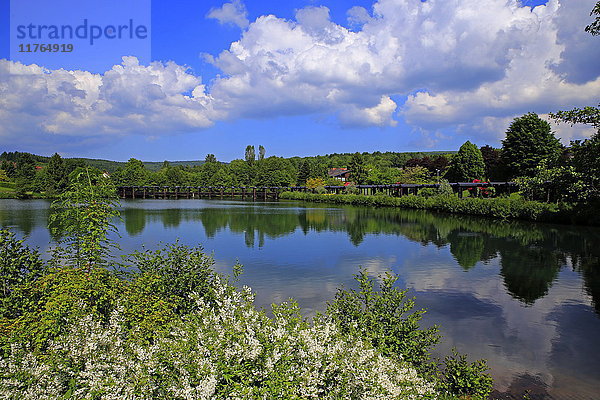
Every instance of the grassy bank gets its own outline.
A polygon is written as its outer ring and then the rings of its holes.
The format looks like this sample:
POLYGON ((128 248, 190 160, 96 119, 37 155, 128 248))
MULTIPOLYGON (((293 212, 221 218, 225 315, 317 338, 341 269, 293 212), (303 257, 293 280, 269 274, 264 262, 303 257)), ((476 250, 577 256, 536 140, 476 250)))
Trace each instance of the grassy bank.
POLYGON ((3 198, 16 198, 15 191, 15 184, 11 182, 0 182, 0 199, 3 198))
POLYGON ((461 198, 450 196, 440 196, 424 197, 411 195, 400 197, 355 195, 351 194, 341 194, 337 195, 290 192, 285 192, 280 195, 281 199, 297 200, 326 203, 381 207, 395 207, 430 210, 451 213, 491 217, 505 219, 517 219, 535 221, 562 222, 572 222, 570 210, 561 209, 558 205, 532 201, 527 201, 517 198, 461 198))

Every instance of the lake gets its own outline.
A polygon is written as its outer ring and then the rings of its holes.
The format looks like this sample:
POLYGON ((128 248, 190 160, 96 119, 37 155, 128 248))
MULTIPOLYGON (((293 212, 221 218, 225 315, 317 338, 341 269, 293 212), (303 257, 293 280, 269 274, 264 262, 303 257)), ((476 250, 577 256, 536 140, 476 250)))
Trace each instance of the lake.
MULTIPOLYGON (((400 276, 399 285, 410 289, 419 307, 427 308, 422 325, 439 324, 444 338, 435 350, 438 357, 450 354, 452 347, 469 354, 471 359, 484 358, 488 360, 498 397, 509 398, 530 389, 531 399, 600 399, 600 229, 559 225, 516 222, 431 213, 423 211, 318 205, 295 202, 253 202, 218 200, 137 200, 121 202, 122 221, 116 222, 121 237, 115 237, 125 253, 179 240, 183 244, 203 247, 206 252, 214 254, 216 271, 229 273, 237 261, 245 266, 240 282, 251 287, 257 292, 256 304, 263 307, 293 297, 309 317, 324 309, 339 287, 355 287, 353 276, 361 265, 374 275, 392 271, 400 276)), ((47 227, 49 201, 0 200, 0 225, 13 227, 18 236, 27 236, 27 242, 45 252, 53 245, 47 227)))

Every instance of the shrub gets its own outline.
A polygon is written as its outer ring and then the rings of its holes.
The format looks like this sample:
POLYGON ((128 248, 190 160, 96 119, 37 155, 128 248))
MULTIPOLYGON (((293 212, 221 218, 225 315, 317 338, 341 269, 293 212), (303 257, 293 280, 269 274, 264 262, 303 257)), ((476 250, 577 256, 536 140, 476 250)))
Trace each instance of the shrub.
MULTIPOLYGON (((14 342, 0 359, 0 397, 31 399, 54 398, 222 399, 229 398, 321 398, 428 399, 438 396, 433 384, 417 376, 416 371, 406 362, 384 356, 360 337, 346 334, 327 318, 322 316, 309 323, 303 319, 294 301, 273 307, 273 319, 254 306, 254 296, 249 288, 237 289, 215 274, 213 279, 209 280, 210 291, 214 294, 214 302, 208 302, 204 296, 190 294, 195 303, 184 319, 172 317, 166 321, 151 321, 157 329, 151 341, 130 340, 140 329, 128 322, 130 311, 144 312, 143 308, 126 310, 132 306, 127 300, 129 289, 113 291, 124 295, 109 314, 93 312, 94 299, 85 295, 78 301, 63 303, 67 298, 57 298, 55 305, 64 304, 72 311, 66 325, 48 340, 48 345, 33 353, 25 340, 14 342)), ((107 284, 93 277, 102 275, 95 269, 89 273, 81 270, 79 276, 69 269, 67 275, 81 285, 80 276, 93 275, 88 282, 102 294, 107 284)), ((141 274, 141 279, 152 279, 149 274, 141 274)))
POLYGON ((487 372, 488 368, 486 362, 482 360, 478 360, 472 363, 468 363, 466 355, 462 355, 457 353, 456 349, 452 349, 452 356, 447 356, 444 361, 445 367, 441 387, 446 390, 454 394, 464 396, 469 396, 468 398, 486 400, 492 389, 493 381, 491 377, 487 372))
POLYGON ((359 190, 354 183, 350 183, 344 186, 344 193, 347 194, 359 194, 360 192, 359 190))
POLYGON ((315 188, 315 192, 318 194, 326 194, 327 192, 327 191, 324 186, 319 186, 315 188))
POLYGON ((374 281, 370 278, 366 270, 362 269, 355 277, 359 284, 359 290, 345 290, 339 289, 334 300, 327 308, 327 314, 343 332, 356 336, 364 338, 385 355, 408 361, 421 371, 427 371, 431 368, 429 350, 439 341, 438 328, 420 329, 419 322, 425 310, 413 311, 414 305, 414 298, 406 298, 407 290, 400 290, 394 286, 397 277, 390 274, 380 277, 381 281, 379 291, 374 290, 374 281))
POLYGON ((175 304, 177 313, 186 313, 195 306, 195 301, 189 298, 189 293, 197 293, 204 297, 210 302, 214 302, 214 295, 211 291, 211 280, 215 278, 213 271, 214 259, 204 253, 201 247, 188 247, 177 242, 155 250, 149 250, 142 252, 136 251, 126 258, 135 271, 134 275, 145 274, 157 277, 146 282, 148 289, 155 294, 170 298, 175 304))
POLYGON ((0 317, 7 317, 13 314, 20 306, 21 301, 17 296, 13 296, 13 292, 15 288, 33 281, 45 273, 45 265, 41 259, 37 250, 33 250, 23 244, 24 240, 18 240, 13 232, 7 229, 0 229, 0 317))
POLYGON ((325 185, 325 181, 321 178, 310 178, 306 180, 306 185, 308 188, 315 189, 319 187, 323 187, 325 185))

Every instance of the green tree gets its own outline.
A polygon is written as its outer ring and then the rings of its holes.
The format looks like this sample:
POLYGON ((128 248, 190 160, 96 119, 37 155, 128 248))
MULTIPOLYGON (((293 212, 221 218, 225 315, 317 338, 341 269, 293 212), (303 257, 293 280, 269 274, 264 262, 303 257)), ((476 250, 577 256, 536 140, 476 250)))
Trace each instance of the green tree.
POLYGON ((554 166, 560 155, 561 149, 561 144, 551 131, 551 128, 548 122, 539 118, 537 114, 533 113, 528 113, 521 117, 515 118, 509 127, 506 133, 506 137, 502 142, 502 158, 508 170, 509 177, 524 176, 533 176, 536 172, 536 168, 542 161, 546 160, 548 166, 554 166))
POLYGON ((600 35, 600 1, 598 1, 590 13, 590 16, 596 15, 596 17, 594 21, 585 28, 585 31, 593 35, 600 35))
POLYGON ((46 175, 46 185, 45 189, 47 193, 53 194, 62 192, 66 187, 68 183, 67 180, 67 172, 65 163, 61 156, 56 152, 50 159, 50 160, 44 171, 46 175))
POLYGON ((17 197, 22 198, 27 196, 27 192, 33 189, 34 180, 36 175, 35 164, 32 156, 28 153, 22 153, 17 163, 16 175, 15 182, 16 193, 17 197))
POLYGON ((250 145, 249 144, 246 148, 245 153, 245 161, 249 163, 250 163, 254 162, 256 157, 255 155, 255 151, 254 146, 250 145))
POLYGON ((235 185, 240 186, 251 186, 255 184, 255 165, 242 160, 238 159, 232 161, 229 165, 230 174, 235 185))
POLYGON ((422 166, 417 166, 413 167, 405 167, 398 170, 396 174, 396 182, 410 184, 421 184, 429 182, 429 170, 422 166))
POLYGON ((256 184, 260 186, 290 186, 295 180, 295 171, 289 161, 280 157, 272 156, 261 161, 256 168, 256 184))
POLYGON ((364 157, 361 153, 355 152, 352 156, 351 160, 349 164, 350 178, 357 184, 363 184, 366 179, 368 174, 365 165, 364 157))
POLYGON ((150 176, 149 172, 144 166, 143 162, 134 158, 130 158, 123 168, 118 169, 113 175, 113 181, 120 186, 142 186, 148 183, 148 180, 150 176))
POLYGON ((14 162, 8 160, 4 160, 0 165, 0 169, 4 170, 9 178, 13 178, 15 176, 16 172, 16 166, 14 162))
POLYGON ((297 182, 297 186, 301 186, 305 185, 307 180, 311 177, 311 163, 309 159, 305 159, 302 163, 298 171, 297 182))
POLYGON ((106 266, 110 248, 116 246, 108 237, 109 232, 117 230, 112 223, 113 218, 118 217, 116 191, 109 179, 105 178, 99 170, 91 170, 87 167, 85 170, 75 171, 68 190, 61 194, 59 198, 52 204, 52 210, 49 220, 49 225, 55 236, 63 236, 62 242, 65 247, 58 248, 56 256, 79 268, 91 269, 98 266, 106 266))
POLYGON ((488 145, 480 147, 480 149, 483 159, 485 166, 485 172, 484 176, 488 179, 494 181, 502 181, 506 179, 506 174, 505 167, 503 163, 501 154, 501 150, 492 147, 488 145))
MULTIPOLYGON (((20 240, 16 239, 15 234, 8 229, 2 228, 0 231, 0 302, 9 297, 15 287, 34 280, 44 272, 44 264, 37 250, 33 250, 26 246, 23 239, 20 240)), ((3 303, 0 316, 5 316, 6 307, 3 303)))
POLYGON ((485 173, 485 165, 482 154, 479 148, 468 140, 460 148, 457 154, 452 157, 450 168, 446 174, 446 176, 449 180, 465 182, 469 182, 475 179, 482 179, 485 173))
POLYGON ((259 145, 259 155, 258 159, 261 160, 263 160, 265 157, 266 152, 265 148, 261 145, 259 145))
POLYGON ((217 161, 217 159, 214 154, 207 154, 205 158, 205 163, 216 163, 217 161))

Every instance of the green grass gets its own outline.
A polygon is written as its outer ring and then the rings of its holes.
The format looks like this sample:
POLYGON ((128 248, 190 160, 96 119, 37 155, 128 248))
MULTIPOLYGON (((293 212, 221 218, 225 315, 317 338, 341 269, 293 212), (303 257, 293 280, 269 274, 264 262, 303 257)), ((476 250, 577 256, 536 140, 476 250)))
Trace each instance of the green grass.
POLYGON ((12 182, 0 182, 0 198, 15 198, 15 184, 12 182))

